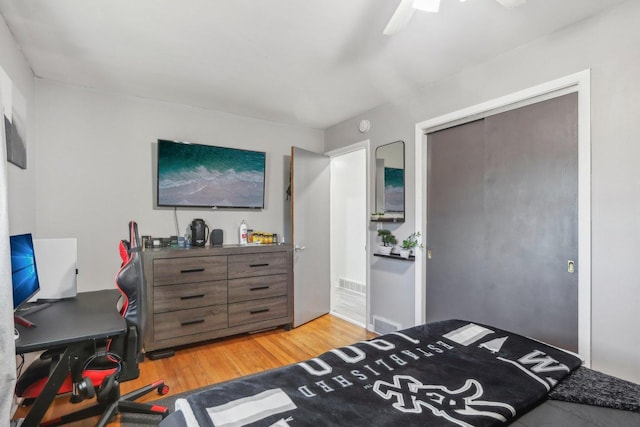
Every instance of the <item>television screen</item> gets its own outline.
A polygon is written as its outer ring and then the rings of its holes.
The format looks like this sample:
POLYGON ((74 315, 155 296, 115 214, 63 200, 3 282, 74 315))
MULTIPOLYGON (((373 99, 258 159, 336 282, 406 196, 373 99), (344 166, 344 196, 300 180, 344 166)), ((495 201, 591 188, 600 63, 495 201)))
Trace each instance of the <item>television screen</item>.
POLYGON ((157 189, 157 206, 186 207, 249 208, 264 209, 264 198, 266 154, 262 152, 224 147, 195 144, 164 140, 158 140, 157 189))
POLYGON ((404 204, 404 169, 400 168, 394 168, 384 167, 385 191, 385 204, 384 208, 385 212, 404 212, 405 207, 404 204))
POLYGON ((20 235, 10 236, 11 260, 12 281, 13 291, 13 306, 15 310, 30 299, 40 289, 37 271, 34 248, 31 234, 24 234, 20 235))

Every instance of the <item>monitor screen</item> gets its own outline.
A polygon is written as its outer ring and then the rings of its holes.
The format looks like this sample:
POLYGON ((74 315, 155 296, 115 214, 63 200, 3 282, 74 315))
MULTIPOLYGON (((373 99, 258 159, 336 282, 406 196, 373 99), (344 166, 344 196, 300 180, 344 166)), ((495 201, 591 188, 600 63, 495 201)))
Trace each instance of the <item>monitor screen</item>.
POLYGON ((18 235, 10 236, 11 258, 12 283, 13 289, 13 306, 15 310, 30 299, 30 298, 40 290, 36 264, 35 253, 31 234, 18 235))
POLYGON ((173 207, 242 208, 260 209, 264 207, 266 153, 248 150, 164 140, 158 140, 157 187, 157 205, 173 207))

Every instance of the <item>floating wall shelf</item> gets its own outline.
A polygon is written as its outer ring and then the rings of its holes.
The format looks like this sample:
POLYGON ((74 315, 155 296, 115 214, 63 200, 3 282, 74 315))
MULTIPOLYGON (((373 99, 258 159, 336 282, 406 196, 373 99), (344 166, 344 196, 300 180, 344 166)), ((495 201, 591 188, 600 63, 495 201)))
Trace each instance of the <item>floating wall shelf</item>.
POLYGON ((412 255, 408 257, 410 258, 404 258, 402 257, 398 254, 391 254, 387 255, 378 253, 374 253, 373 255, 379 257, 395 259, 403 261, 415 261, 415 256, 412 255))

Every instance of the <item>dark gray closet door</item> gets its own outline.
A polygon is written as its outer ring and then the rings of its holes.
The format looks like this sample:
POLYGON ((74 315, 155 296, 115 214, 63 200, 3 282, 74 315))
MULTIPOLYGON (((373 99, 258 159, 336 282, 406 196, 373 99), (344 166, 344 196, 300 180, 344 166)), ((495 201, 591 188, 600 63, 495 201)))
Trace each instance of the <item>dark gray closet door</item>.
POLYGON ((578 334, 577 209, 577 95, 574 93, 491 116, 484 119, 428 135, 428 181, 427 246, 432 255, 427 264, 427 321, 456 317, 493 325, 534 337, 577 352, 578 334), (574 262, 575 274, 568 271, 569 260, 574 262))
POLYGON ((483 280, 485 264, 484 185, 484 122, 480 120, 444 130, 428 136, 427 224, 426 247, 432 258, 427 261, 426 303, 426 320, 430 321, 454 318, 477 320, 484 319, 485 309, 476 296, 483 280))

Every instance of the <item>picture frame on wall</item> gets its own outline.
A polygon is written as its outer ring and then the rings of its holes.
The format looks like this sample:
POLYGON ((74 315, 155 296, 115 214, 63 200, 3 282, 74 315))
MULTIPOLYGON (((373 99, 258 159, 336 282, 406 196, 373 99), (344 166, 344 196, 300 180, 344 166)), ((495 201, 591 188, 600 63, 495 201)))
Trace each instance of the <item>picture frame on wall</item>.
POLYGON ((27 169, 26 136, 26 102, 24 97, 17 91, 9 77, 4 70, 0 67, 0 97, 2 100, 2 114, 4 121, 5 136, 7 161, 23 169, 27 169))

